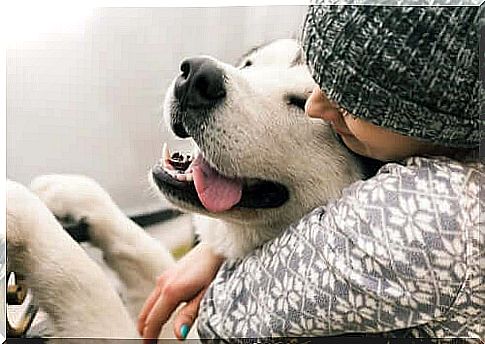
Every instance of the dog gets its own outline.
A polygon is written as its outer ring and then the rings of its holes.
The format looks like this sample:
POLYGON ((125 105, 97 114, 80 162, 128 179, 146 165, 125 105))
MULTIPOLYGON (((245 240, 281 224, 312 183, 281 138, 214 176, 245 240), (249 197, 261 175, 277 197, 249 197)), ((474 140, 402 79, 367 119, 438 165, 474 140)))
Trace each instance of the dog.
POLYGON ((235 67, 208 57, 191 58, 182 62, 180 75, 174 79, 166 95, 164 106, 165 121, 180 138, 192 138, 195 143, 195 153, 187 157, 177 152, 172 155, 166 147, 160 163, 153 169, 153 181, 167 200, 184 211, 194 212, 216 219, 205 225, 200 225, 198 232, 202 241, 210 243, 215 251, 229 258, 240 257, 276 236, 292 223, 313 209, 339 197, 343 188, 363 177, 362 163, 341 144, 329 125, 320 120, 312 120, 304 114, 304 106, 315 85, 304 62, 300 46, 293 40, 280 40, 249 52, 235 67))
MULTIPOLYGON (((364 171, 359 160, 341 144, 329 125, 320 120, 309 119, 304 112, 304 105, 315 84, 304 63, 301 49, 295 40, 284 39, 253 49, 234 66, 226 64, 206 55, 182 61, 180 74, 176 77, 167 91, 164 106, 164 117, 176 135, 194 141, 195 153, 191 157, 164 149, 163 157, 150 171, 150 179, 162 196, 183 211, 197 213, 197 228, 201 241, 208 242, 218 252, 229 258, 241 257, 250 251, 275 237, 289 225, 313 209, 339 197, 343 188, 363 177, 364 171)), ((20 281, 31 288, 36 302, 49 318, 49 331, 43 335, 63 337, 137 338, 134 322, 146 298, 154 287, 158 276, 174 265, 174 259, 166 248, 125 216, 102 187, 88 177, 71 175, 48 175, 35 178, 29 188, 7 180, 7 271, 15 271, 20 281), (104 262, 116 273, 124 288, 120 296, 101 269, 68 235, 53 216, 87 220, 91 244, 102 250, 104 262)))

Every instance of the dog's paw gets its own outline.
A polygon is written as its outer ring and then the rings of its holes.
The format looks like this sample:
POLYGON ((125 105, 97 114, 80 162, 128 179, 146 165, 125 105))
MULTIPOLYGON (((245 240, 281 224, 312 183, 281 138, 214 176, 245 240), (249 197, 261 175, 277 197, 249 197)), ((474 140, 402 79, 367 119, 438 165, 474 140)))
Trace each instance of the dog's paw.
POLYGON ((55 216, 61 219, 69 218, 72 221, 78 221, 85 220, 89 224, 93 224, 104 219, 109 219, 112 215, 113 211, 117 208, 110 196, 99 184, 89 177, 77 175, 43 175, 33 179, 30 185, 30 189, 35 193, 55 216))
POLYGON ((32 252, 37 247, 42 245, 41 242, 46 239, 55 228, 57 222, 51 213, 38 197, 22 184, 8 180, 6 182, 6 237, 9 248, 9 257, 16 257, 20 259, 24 258, 19 253, 32 252))
POLYGON ((24 243, 26 236, 22 230, 23 226, 29 228, 34 225, 33 220, 34 219, 33 214, 37 214, 39 206, 36 202, 36 197, 24 186, 19 183, 8 180, 6 182, 6 237, 9 244, 20 245, 24 243))

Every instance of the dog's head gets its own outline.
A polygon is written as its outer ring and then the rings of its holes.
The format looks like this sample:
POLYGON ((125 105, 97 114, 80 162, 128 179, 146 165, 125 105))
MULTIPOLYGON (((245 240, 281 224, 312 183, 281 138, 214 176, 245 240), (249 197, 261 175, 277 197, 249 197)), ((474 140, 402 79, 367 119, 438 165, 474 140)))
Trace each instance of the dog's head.
POLYGON ((177 136, 194 140, 198 148, 196 155, 192 158, 166 152, 160 164, 153 168, 153 178, 158 187, 170 202, 185 210, 194 211, 244 225, 265 225, 277 228, 287 225, 315 207, 325 204, 328 200, 338 197, 342 188, 361 177, 359 165, 341 144, 329 126, 321 120, 312 120, 304 114, 304 105, 314 86, 314 82, 303 61, 301 49, 295 40, 278 40, 268 45, 255 49, 243 57, 235 67, 206 56, 185 59, 181 65, 181 72, 167 91, 164 107, 164 116, 177 136))

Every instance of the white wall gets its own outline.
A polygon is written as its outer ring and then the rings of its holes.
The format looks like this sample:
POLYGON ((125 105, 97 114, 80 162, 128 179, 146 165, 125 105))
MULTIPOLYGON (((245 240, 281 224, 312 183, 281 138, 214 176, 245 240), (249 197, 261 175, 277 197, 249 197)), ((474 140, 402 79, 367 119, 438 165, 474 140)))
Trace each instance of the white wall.
POLYGON ((259 7, 185 8, 103 8, 92 10, 75 24, 51 25, 48 33, 38 34, 35 39, 22 38, 12 44, 7 51, 7 177, 26 184, 36 175, 48 173, 79 173, 94 177, 108 190, 118 204, 128 212, 159 208, 161 203, 147 192, 147 172, 160 156, 162 143, 168 140, 171 147, 185 145, 172 137, 161 122, 160 108, 165 89, 178 72, 179 63, 184 57, 201 54, 208 54, 227 62, 233 62, 249 48, 272 39, 298 36, 306 9, 304 6, 263 6, 259 7))

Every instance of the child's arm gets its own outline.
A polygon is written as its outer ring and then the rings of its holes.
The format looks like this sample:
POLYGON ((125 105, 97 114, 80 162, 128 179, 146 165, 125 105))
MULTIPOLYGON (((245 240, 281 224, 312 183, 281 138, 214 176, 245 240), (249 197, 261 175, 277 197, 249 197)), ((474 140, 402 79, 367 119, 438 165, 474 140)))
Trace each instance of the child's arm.
POLYGON ((417 158, 408 166, 389 164, 374 178, 355 184, 345 191, 342 198, 324 208, 317 209, 276 239, 242 260, 224 265, 203 300, 199 314, 199 332, 201 337, 323 336, 350 333, 373 333, 406 329, 419 326, 431 336, 456 335, 470 336, 473 319, 471 312, 483 309, 482 298, 473 296, 472 279, 478 278, 478 256, 471 258, 470 251, 477 242, 472 242, 470 235, 478 232, 478 216, 469 211, 474 203, 478 203, 478 190, 465 197, 465 188, 470 172, 458 165, 417 158), (456 302, 466 294, 472 295, 461 304, 456 302))

